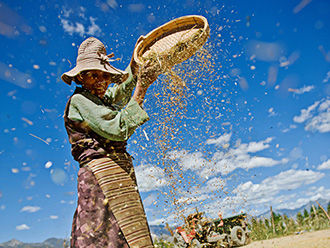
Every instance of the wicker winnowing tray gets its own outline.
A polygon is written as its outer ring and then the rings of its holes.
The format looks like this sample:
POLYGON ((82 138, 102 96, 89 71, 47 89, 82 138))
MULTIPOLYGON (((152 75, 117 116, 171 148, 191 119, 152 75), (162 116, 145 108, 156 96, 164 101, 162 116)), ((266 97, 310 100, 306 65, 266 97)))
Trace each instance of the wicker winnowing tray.
POLYGON ((194 54, 200 48, 204 45, 209 36, 210 29, 206 18, 198 15, 192 15, 188 16, 184 16, 173 20, 155 29, 142 38, 136 46, 134 52, 134 60, 140 65, 142 65, 148 61, 152 64, 154 69, 162 73, 169 69, 173 66, 186 60, 194 54))

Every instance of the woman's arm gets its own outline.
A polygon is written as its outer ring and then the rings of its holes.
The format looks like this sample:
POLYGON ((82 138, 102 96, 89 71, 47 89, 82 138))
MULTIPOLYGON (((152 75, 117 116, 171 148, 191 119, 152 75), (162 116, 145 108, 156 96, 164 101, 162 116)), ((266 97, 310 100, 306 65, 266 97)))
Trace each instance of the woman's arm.
POLYGON ((141 67, 137 78, 137 82, 135 90, 133 95, 133 99, 141 106, 142 106, 148 87, 156 80, 158 76, 158 72, 147 63, 141 67))
POLYGON ((120 111, 115 111, 105 106, 100 102, 96 101, 100 99, 98 99, 90 93, 85 93, 81 94, 75 94, 71 99, 68 117, 73 120, 82 121, 93 131, 105 138, 116 141, 125 141, 133 134, 136 128, 146 122, 149 118, 147 114, 134 99, 131 99, 125 108, 120 111))
POLYGON ((127 80, 121 84, 114 84, 108 88, 104 97, 104 101, 107 105, 111 105, 115 106, 119 110, 123 108, 130 100, 132 96, 132 92, 134 88, 136 85, 136 78, 133 73, 131 67, 132 66, 128 66, 125 71, 129 73, 129 76, 127 80))
MULTIPOLYGON (((117 109, 121 109, 128 103, 132 96, 132 92, 136 84, 139 71, 139 67, 137 63, 135 62, 134 58, 134 54, 133 54, 129 65, 125 70, 129 75, 128 79, 124 82, 120 84, 114 84, 113 86, 109 87, 104 98, 105 102, 109 105, 114 105, 117 109)), ((144 36, 140 36, 135 45, 135 48, 139 42, 144 39, 144 36)))

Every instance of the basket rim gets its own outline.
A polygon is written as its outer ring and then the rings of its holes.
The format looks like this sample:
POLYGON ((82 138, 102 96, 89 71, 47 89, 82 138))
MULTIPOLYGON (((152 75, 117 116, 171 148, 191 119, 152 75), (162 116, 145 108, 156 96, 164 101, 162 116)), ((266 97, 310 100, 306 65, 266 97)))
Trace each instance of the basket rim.
POLYGON ((173 30, 186 26, 189 22, 189 21, 193 20, 197 23, 196 19, 200 21, 200 23, 203 23, 203 30, 201 36, 206 33, 208 33, 209 27, 208 21, 207 20, 204 16, 198 15, 186 15, 188 16, 183 16, 172 20, 156 28, 151 31, 145 36, 141 36, 140 39, 141 39, 136 46, 133 52, 133 57, 135 61, 139 64, 142 64, 143 62, 140 58, 139 53, 141 49, 145 49, 151 46, 150 44, 152 44, 160 38, 165 34, 169 34, 174 33, 170 31, 173 30))

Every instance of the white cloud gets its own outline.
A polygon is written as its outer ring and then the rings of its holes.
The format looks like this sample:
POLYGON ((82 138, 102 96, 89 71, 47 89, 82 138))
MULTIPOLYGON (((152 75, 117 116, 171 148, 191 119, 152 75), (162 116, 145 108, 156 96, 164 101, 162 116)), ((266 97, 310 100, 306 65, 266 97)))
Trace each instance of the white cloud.
POLYGON ((281 172, 277 175, 265 179, 258 184, 254 184, 250 181, 239 185, 234 191, 238 196, 245 197, 246 200, 254 204, 261 204, 273 200, 273 197, 282 191, 294 190, 304 185, 308 185, 314 183, 324 177, 325 175, 324 173, 311 171, 300 170, 296 170, 290 169, 291 170, 281 172))
POLYGON ((317 131, 321 133, 323 133, 330 132, 330 111, 329 111, 325 113, 322 113, 312 119, 309 124, 305 126, 305 130, 308 131, 317 131))
POLYGON ((218 145, 220 146, 225 144, 229 142, 231 138, 232 134, 233 133, 227 133, 229 134, 225 134, 216 139, 208 139, 206 142, 206 144, 213 144, 218 145))
POLYGON ((74 25, 67 20, 65 19, 61 19, 61 23, 64 30, 70 34, 72 35, 75 31, 76 29, 74 25))
POLYGON ((146 192, 159 189, 160 188, 167 185, 168 183, 165 177, 165 174, 163 169, 159 167, 145 164, 142 163, 142 164, 135 168, 135 171, 138 183, 139 189, 139 191, 144 192, 146 192))
POLYGON ((313 196, 313 197, 317 195, 322 195, 321 198, 328 199, 330 198, 330 189, 327 189, 323 186, 318 187, 314 186, 313 186, 309 188, 305 191, 302 193, 308 196, 313 196))
POLYGON ((208 161, 204 158, 202 153, 200 152, 189 153, 188 151, 184 150, 179 151, 175 150, 168 153, 168 158, 172 160, 179 160, 179 164, 182 168, 183 172, 190 170, 195 171, 200 170, 202 166, 205 166, 209 164, 209 161, 208 161))
POLYGON ((283 130, 281 131, 284 133, 288 132, 293 129, 296 129, 297 127, 298 126, 294 124, 290 124, 290 127, 283 130))
POLYGON ((329 71, 323 81, 323 83, 327 83, 329 81, 330 77, 330 71, 329 71))
POLYGON ((78 22, 75 23, 75 24, 65 19, 61 19, 61 23, 63 28, 65 32, 70 33, 68 34, 73 35, 75 33, 79 34, 79 36, 84 36, 85 32, 85 28, 84 25, 78 22))
POLYGON ((295 116, 293 120, 297 123, 302 123, 311 118, 312 118, 314 112, 318 106, 320 102, 321 101, 317 101, 312 105, 310 106, 306 109, 302 109, 300 115, 301 116, 295 116))
POLYGON ((304 85, 304 86, 293 93, 298 94, 304 94, 304 93, 312 91, 315 87, 314 85, 310 85, 308 86, 304 85))
POLYGON ((328 99, 324 101, 320 104, 320 105, 318 109, 319 112, 322 112, 327 110, 328 108, 329 110, 330 104, 330 100, 328 99))
POLYGON ((321 164, 317 167, 317 170, 330 169, 330 159, 326 161, 321 164))
POLYGON ((85 32, 85 28, 84 25, 78 22, 76 22, 76 27, 73 26, 73 31, 72 33, 71 31, 71 36, 72 34, 74 32, 80 35, 80 36, 84 36, 85 32))
POLYGON ((64 17, 69 18, 69 17, 73 12, 73 10, 71 9, 64 8, 62 9, 63 15, 64 17))
POLYGON ((317 115, 312 118, 307 124, 305 127, 305 130, 308 131, 317 131, 321 133, 323 133, 330 132, 330 100, 327 100, 324 102, 319 106, 317 115))
POLYGON ((297 199, 297 194, 295 193, 293 193, 288 195, 286 194, 285 194, 274 197, 274 202, 280 203, 281 204, 277 205, 276 209, 285 208, 290 208, 288 207, 280 207, 283 205, 287 202, 292 202, 293 199, 297 199))
MULTIPOLYGON (((251 153, 255 153, 266 149, 270 147, 269 143, 274 139, 270 137, 262 141, 238 144, 236 148, 231 148, 226 152, 219 150, 213 154, 212 158, 208 158, 201 152, 194 152, 190 153, 184 150, 178 151, 172 151, 168 154, 170 159, 178 161, 179 165, 182 169, 184 171, 190 170, 196 172, 199 176, 204 178, 213 177, 219 173, 223 174, 227 174, 238 168, 249 170, 249 169, 259 167, 270 167, 282 163, 287 163, 287 159, 275 160, 271 158, 258 156, 251 156, 251 153)), ((230 141, 231 134, 226 134, 226 137, 222 136, 215 140, 207 141, 211 144, 220 144, 230 141)))
POLYGON ((96 19, 96 18, 91 17, 89 18, 91 23, 91 24, 92 25, 88 26, 88 29, 87 34, 89 35, 93 35, 91 36, 101 33, 101 30, 99 26, 95 23, 96 19))
MULTIPOLYGON (((295 199, 296 197, 295 193, 294 195, 294 199, 296 200, 292 201, 292 199, 290 202, 291 196, 290 199, 284 199, 287 200, 283 203, 279 204, 276 208, 277 209, 289 209, 293 210, 294 209, 299 208, 304 205, 308 203, 310 200, 310 198, 303 198, 295 199)), ((285 195, 284 197, 286 197, 285 195)))
POLYGON ((244 163, 241 167, 248 170, 248 169, 260 167, 271 167, 277 164, 281 163, 285 163, 288 161, 284 159, 280 161, 275 160, 271 158, 263 157, 251 157, 249 160, 244 163))
POLYGON ((55 220, 59 218, 59 217, 55 215, 51 215, 50 218, 50 219, 55 220))
POLYGON ((19 211, 22 212, 26 212, 33 213, 39 211, 41 208, 37 206, 25 206, 19 211))
POLYGON ((330 132, 330 99, 323 99, 319 101, 317 101, 306 109, 302 109, 301 112, 300 116, 295 116, 293 120, 298 123, 302 123, 306 122, 305 126, 305 130, 308 131, 317 131, 321 133, 323 133, 330 132))
POLYGON ((70 9, 68 11, 67 9, 63 10, 63 16, 60 17, 61 24, 65 32, 69 33, 70 35, 77 34, 82 37, 86 35, 96 36, 100 34, 101 33, 101 29, 96 23, 97 18, 92 17, 86 18, 85 15, 86 9, 82 8, 79 9, 81 10, 74 11, 70 9), (72 15, 73 14, 76 16, 72 17, 72 15))
MULTIPOLYGON (((310 197, 299 199, 297 199, 297 193, 287 194, 289 191, 297 189, 304 185, 309 185, 314 183, 324 177, 325 173, 311 171, 295 170, 291 169, 280 173, 272 177, 267 178, 259 183, 256 184, 251 181, 246 182, 241 184, 233 190, 233 196, 228 196, 219 201, 214 201, 206 207, 210 208, 210 212, 217 208, 224 212, 234 212, 238 213, 242 206, 252 214, 258 215, 268 210, 271 205, 276 209, 286 208, 290 209, 294 209, 307 203, 311 200, 315 200, 321 197, 327 199, 330 197, 330 190, 320 189, 314 191, 310 197)), ((305 196, 308 195, 305 193, 299 193, 305 196)))
POLYGON ((251 142, 248 144, 247 151, 249 153, 253 153, 269 148, 268 142, 269 143, 274 139, 272 138, 267 138, 266 140, 259 142, 251 142))
POLYGON ((291 169, 291 170, 281 172, 281 173, 273 177, 268 178, 262 181, 262 184, 277 188, 281 190, 294 189, 299 187, 303 184, 307 185, 310 184, 314 183, 326 175, 323 173, 311 171, 301 170, 295 170, 291 169))
POLYGON ((23 230, 28 230, 31 228, 25 224, 21 224, 23 225, 16 226, 16 230, 20 231, 23 230))
POLYGON ((288 201, 276 207, 278 209, 284 208, 291 209, 295 209, 300 207, 312 201, 318 200, 319 198, 328 199, 330 198, 330 189, 326 189, 322 186, 318 188, 314 187, 309 188, 309 189, 302 193, 310 197, 296 199, 293 201, 286 200, 288 201))

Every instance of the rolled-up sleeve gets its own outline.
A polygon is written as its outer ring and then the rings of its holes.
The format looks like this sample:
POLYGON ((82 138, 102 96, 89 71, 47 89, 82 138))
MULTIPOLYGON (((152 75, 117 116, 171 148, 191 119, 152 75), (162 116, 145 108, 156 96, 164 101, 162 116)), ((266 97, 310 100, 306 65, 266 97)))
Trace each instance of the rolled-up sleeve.
POLYGON ((114 110, 104 105, 95 102, 81 94, 75 94, 71 99, 68 117, 73 120, 82 121, 93 131, 105 138, 116 141, 125 141, 132 135, 137 127, 149 120, 148 114, 144 111, 134 99, 131 99, 125 107, 119 111, 114 110))
POLYGON ((106 92, 104 99, 107 105, 112 105, 116 107, 117 109, 121 109, 127 105, 131 98, 133 89, 136 85, 136 81, 134 79, 130 66, 128 66, 125 71, 128 72, 129 76, 127 80, 120 84, 116 84, 109 87, 106 92))

